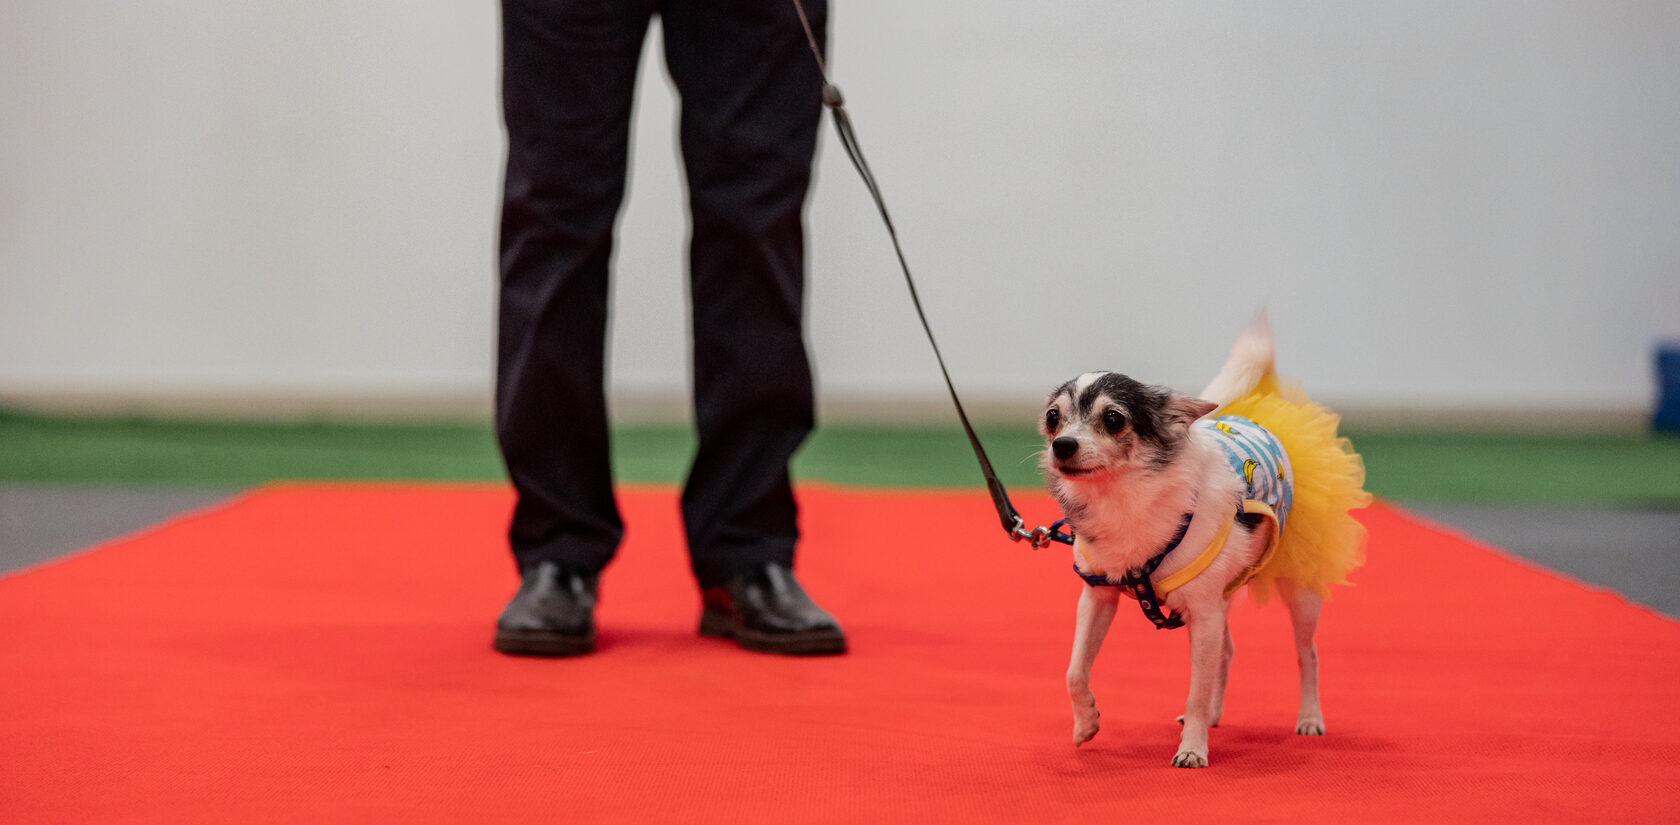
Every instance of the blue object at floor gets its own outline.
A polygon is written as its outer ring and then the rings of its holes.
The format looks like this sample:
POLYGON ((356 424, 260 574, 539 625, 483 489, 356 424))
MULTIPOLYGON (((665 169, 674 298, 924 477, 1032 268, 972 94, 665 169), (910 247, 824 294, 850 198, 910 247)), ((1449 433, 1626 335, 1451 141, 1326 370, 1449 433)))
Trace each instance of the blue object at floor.
POLYGON ((1658 387, 1658 402, 1653 417, 1653 428, 1660 431, 1680 432, 1680 341, 1669 341, 1659 345, 1656 352, 1656 364, 1658 387))

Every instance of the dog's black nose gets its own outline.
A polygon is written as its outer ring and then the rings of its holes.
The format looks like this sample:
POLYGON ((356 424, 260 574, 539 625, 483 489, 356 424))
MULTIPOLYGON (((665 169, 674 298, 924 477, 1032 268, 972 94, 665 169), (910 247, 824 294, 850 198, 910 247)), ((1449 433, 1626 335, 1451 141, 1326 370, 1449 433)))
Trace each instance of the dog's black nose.
POLYGON ((1055 456, 1060 459, 1067 459, 1077 452, 1079 445, 1077 439, 1070 437, 1064 436, 1053 439, 1052 446, 1052 451, 1055 456))

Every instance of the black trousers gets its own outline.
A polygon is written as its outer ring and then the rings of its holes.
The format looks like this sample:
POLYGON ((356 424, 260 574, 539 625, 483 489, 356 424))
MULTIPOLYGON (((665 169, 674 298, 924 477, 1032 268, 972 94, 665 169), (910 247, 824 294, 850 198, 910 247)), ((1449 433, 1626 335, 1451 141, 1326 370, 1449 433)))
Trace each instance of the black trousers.
MULTIPOLYGON (((642 43, 655 16, 662 23, 666 65, 680 97, 680 142, 688 186, 694 398, 699 443, 682 496, 682 511, 693 569, 702 587, 720 583, 744 567, 771 560, 791 564, 799 531, 787 463, 813 426, 812 377, 803 338, 804 237, 803 214, 821 108, 821 80, 791 0, 503 0, 503 101, 509 148, 501 223, 496 424, 500 448, 518 498, 508 535, 520 569, 552 559, 597 571, 611 560, 624 532, 613 494, 604 370, 609 270, 615 223, 624 195, 633 96, 642 43)), ((815 32, 826 30, 826 0, 805 0, 815 32)))

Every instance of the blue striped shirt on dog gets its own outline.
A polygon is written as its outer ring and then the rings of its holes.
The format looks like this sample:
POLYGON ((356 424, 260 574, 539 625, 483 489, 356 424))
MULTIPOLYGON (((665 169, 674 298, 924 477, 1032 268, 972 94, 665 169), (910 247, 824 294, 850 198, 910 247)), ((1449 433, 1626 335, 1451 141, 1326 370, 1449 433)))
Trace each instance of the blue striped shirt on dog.
POLYGON ((1196 422, 1194 426, 1210 431, 1216 437, 1212 440, 1221 448, 1231 465, 1247 482, 1245 498, 1266 503, 1276 513, 1277 535, 1281 535, 1293 498, 1293 476, 1288 457, 1281 442, 1269 431, 1255 422, 1242 416, 1227 415, 1196 422))

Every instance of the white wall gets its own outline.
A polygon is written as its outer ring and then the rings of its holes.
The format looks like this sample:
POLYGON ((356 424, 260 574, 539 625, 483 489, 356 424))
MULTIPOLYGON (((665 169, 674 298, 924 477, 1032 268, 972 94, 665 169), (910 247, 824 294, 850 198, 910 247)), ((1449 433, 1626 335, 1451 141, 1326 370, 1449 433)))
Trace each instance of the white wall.
MULTIPOLYGON (((1030 415, 1044 390, 1076 372, 1105 367, 1193 390, 1218 366, 1230 334, 1262 303, 1271 309, 1284 368, 1325 398, 1353 407, 1620 410, 1649 408, 1653 342, 1680 333, 1680 2, 1063 2, 834 0, 832 64, 892 209, 955 379, 976 409, 1030 415)), ((502 151, 497 99, 497 5, 488 1, 254 3, 248 0, 15 0, 0 7, 0 396, 117 398, 487 399, 492 367, 495 213, 502 151)), ((810 327, 824 408, 835 415, 881 403, 943 416, 942 388, 872 207, 826 126, 812 206, 810 327)), ((672 101, 653 41, 646 56, 630 200, 621 225, 612 367, 622 410, 686 392, 682 190, 673 146, 672 101)))

